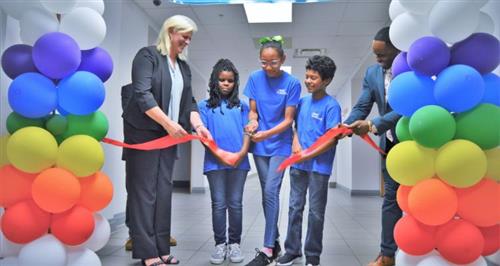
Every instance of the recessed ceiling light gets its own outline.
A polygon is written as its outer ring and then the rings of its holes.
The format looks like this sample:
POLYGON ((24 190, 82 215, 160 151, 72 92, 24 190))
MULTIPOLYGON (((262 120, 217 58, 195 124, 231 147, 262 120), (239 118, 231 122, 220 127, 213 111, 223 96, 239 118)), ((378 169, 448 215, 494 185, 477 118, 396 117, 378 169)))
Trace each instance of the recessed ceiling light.
POLYGON ((288 23, 292 22, 292 2, 276 2, 272 3, 243 3, 248 22, 249 23, 288 23))

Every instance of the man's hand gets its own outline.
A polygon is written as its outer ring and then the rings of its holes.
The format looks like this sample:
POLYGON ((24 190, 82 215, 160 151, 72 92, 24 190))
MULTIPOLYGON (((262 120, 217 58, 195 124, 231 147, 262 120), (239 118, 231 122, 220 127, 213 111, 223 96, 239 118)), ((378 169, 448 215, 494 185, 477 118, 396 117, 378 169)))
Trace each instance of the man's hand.
POLYGON ((366 135, 370 130, 370 122, 367 120, 358 120, 353 123, 349 125, 346 126, 351 129, 352 129, 354 134, 361 136, 366 135))

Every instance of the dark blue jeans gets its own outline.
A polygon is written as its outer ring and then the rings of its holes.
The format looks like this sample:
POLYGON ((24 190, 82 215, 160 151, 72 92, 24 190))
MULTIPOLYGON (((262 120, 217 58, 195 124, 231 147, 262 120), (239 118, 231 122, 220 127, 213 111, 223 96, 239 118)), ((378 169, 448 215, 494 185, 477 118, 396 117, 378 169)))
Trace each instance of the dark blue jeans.
POLYGON ((232 244, 241 242, 242 226, 242 203, 243 191, 248 171, 247 170, 231 169, 219 170, 211 171, 206 173, 209 182, 212 204, 212 219, 214 235, 216 245, 224 243, 232 244), (228 231, 229 239, 227 242, 226 233, 226 218, 228 215, 229 226, 228 231))
POLYGON ((265 219, 264 247, 270 248, 274 248, 275 242, 279 237, 278 223, 279 209, 279 202, 280 204, 279 196, 284 172, 277 172, 278 166, 287 158, 284 156, 258 156, 254 155, 254 159, 258 173, 262 191, 262 201, 265 219))
POLYGON ((386 162, 385 157, 382 161, 382 172, 384 180, 384 198, 382 208, 382 221, 381 244, 381 252, 383 255, 393 257, 395 253, 398 248, 394 239, 393 231, 396 223, 402 216, 402 212, 396 200, 397 189, 399 188, 399 184, 392 179, 389 174, 386 168, 386 162))
POLYGON ((285 249, 287 253, 295 255, 302 255, 302 246, 301 248, 303 212, 306 201, 307 190, 309 190, 309 207, 307 233, 305 241, 304 251, 306 256, 320 256, 322 251, 322 243, 324 223, 324 219, 327 200, 329 175, 323 175, 318 173, 299 170, 291 167, 290 174, 290 181, 291 187, 289 203, 289 214, 288 229, 285 244, 285 249))

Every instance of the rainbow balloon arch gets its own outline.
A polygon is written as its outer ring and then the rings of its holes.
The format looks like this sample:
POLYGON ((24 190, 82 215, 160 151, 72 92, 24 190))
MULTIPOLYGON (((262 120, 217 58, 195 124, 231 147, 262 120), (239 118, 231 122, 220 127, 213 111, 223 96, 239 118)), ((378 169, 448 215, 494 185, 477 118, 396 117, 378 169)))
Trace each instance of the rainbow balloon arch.
POLYGON ((8 47, 2 54, 2 67, 5 73, 12 81, 8 89, 8 101, 13 111, 7 118, 6 127, 11 136, 3 136, 1 141, 6 153, 7 162, 0 162, 0 206, 5 210, 1 218, 1 233, 2 249, 0 255, 2 265, 102 265, 95 252, 105 246, 110 237, 110 223, 98 212, 108 205, 113 195, 113 186, 108 176, 100 171, 104 163, 104 152, 100 143, 108 132, 108 119, 99 109, 105 100, 104 82, 112 75, 113 65, 110 55, 103 49, 98 47, 106 35, 106 25, 102 15, 104 8, 104 1, 26 1, 22 3, 7 0, 0 5, 11 17, 19 19, 21 40, 25 43, 8 47))
POLYGON ((402 115, 396 127, 396 134, 400 142, 387 155, 387 168, 391 176, 401 185, 397 193, 397 202, 405 214, 396 224, 394 234, 399 250, 396 256, 396 266, 486 265, 485 255, 494 263, 500 263, 500 105, 500 78, 492 72, 498 67, 500 58, 500 47, 498 39, 489 33, 494 33, 493 19, 479 9, 488 1, 426 1, 392 0, 389 11, 392 19, 390 37, 395 46, 403 51, 395 59, 392 68, 393 78, 388 94, 388 101, 394 111, 402 115))

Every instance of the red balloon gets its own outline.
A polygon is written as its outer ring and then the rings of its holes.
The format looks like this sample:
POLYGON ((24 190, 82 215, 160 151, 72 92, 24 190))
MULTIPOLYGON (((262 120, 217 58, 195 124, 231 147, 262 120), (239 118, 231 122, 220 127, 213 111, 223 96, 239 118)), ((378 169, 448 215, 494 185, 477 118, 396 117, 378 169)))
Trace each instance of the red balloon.
POLYGON ((400 208, 405 212, 409 214, 410 213, 408 205, 408 196, 412 188, 412 186, 408 186, 400 185, 397 191, 397 202, 400 208))
POLYGON ((458 197, 458 214, 461 218, 470 222, 478 226, 487 227, 500 223, 500 185, 492 179, 484 178, 474 186, 462 189, 456 189, 458 197))
POLYGON ((394 237, 397 244, 403 251, 411 255, 418 256, 426 254, 433 250, 435 247, 435 241, 434 237, 436 229, 436 227, 432 226, 428 226, 421 223, 416 220, 416 219, 409 215, 404 215, 396 224, 394 230, 394 237))
POLYGON ((484 238, 479 229, 471 223, 461 219, 452 220, 438 229, 436 235, 436 246, 440 254, 447 260, 456 264, 466 264, 471 263, 480 257, 484 247, 484 238))
POLYGON ((493 254, 499 249, 500 245, 500 225, 498 224, 490 227, 481 227, 479 228, 485 240, 485 243, 484 248, 482 254, 484 256, 488 256, 493 254))
POLYGON ((77 204, 86 208, 92 211, 98 211, 102 209, 107 206, 112 199, 113 195, 113 185, 108 176, 107 176, 102 172, 96 172, 95 174, 84 178, 80 178, 80 185, 81 189, 80 198, 77 204))
POLYGON ((408 203, 410 212, 419 222, 433 226, 445 224, 453 218, 456 213, 458 206, 458 200, 454 189, 437 178, 430 179, 424 180, 415 185, 411 190, 408 197, 408 203))
POLYGON ((47 233, 50 225, 51 215, 39 208, 33 200, 27 200, 15 204, 8 208, 3 215, 1 220, 2 224, 2 230, 6 238, 15 243, 22 244, 28 243, 42 236, 47 233))
POLYGON ((77 245, 81 244, 87 240, 91 235, 94 230, 95 224, 93 216, 91 212, 87 209, 83 207, 79 206, 75 206, 75 207, 65 212, 58 214, 54 214, 52 220, 50 227, 51 229, 51 233, 62 242, 67 245, 77 245))
POLYGON ((31 186, 37 174, 26 173, 17 169, 11 165, 6 165, 0 168, 0 206, 8 207, 18 202, 25 200, 31 199, 31 186))

